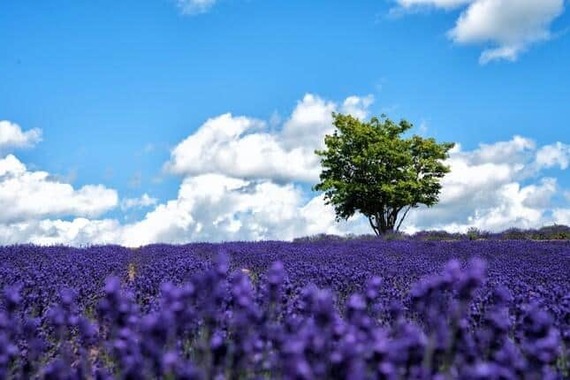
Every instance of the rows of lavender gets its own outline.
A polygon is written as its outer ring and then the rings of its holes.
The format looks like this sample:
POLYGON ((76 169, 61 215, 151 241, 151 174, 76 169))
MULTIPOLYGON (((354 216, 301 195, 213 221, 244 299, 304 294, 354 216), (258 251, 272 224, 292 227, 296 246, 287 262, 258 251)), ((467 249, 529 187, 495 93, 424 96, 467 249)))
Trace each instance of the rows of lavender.
POLYGON ((85 248, 17 246, 0 248, 0 287, 4 293, 0 305, 0 378, 65 379, 86 378, 243 379, 248 378, 321 379, 555 379, 570 378, 570 242, 494 241, 325 241, 298 243, 279 242, 200 244, 181 246, 155 245, 133 250, 115 246, 85 248))

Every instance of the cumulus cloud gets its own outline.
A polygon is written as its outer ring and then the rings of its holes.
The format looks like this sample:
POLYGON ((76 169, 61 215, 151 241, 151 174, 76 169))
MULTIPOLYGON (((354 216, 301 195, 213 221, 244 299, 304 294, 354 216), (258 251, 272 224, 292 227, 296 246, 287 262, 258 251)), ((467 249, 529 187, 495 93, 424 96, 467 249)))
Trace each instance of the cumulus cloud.
POLYGON ((545 209, 549 204, 552 196, 556 191, 556 180, 552 178, 546 178, 536 185, 522 186, 518 183, 514 182, 505 184, 499 187, 495 193, 495 201, 480 205, 468 219, 471 225, 483 230, 498 231, 513 227, 528 228, 539 227, 546 222, 545 209))
POLYGON ((118 202, 118 196, 116 191, 100 185, 87 185, 75 190, 71 185, 51 179, 48 173, 43 171, 29 171, 23 163, 18 160, 15 156, 11 154, 0 160, 0 210, 0 223, 15 223, 32 219, 36 220, 43 217, 66 216, 77 216, 92 217, 100 215, 116 206, 118 202))
POLYGON ((217 0, 176 0, 176 4, 178 8, 182 14, 190 15, 204 13, 210 10, 215 4, 217 0))
POLYGON ((558 165, 560 169, 564 169, 568 168, 570 160, 570 146, 562 143, 558 142, 551 145, 547 145, 539 149, 536 154, 536 163, 541 167, 549 168, 558 165))
POLYGON ((48 219, 24 221, 15 223, 5 224, 0 223, 0 244, 10 244, 29 243, 43 245, 49 245, 64 244, 74 246, 85 246, 97 244, 116 244, 121 242, 122 227, 118 221, 109 219, 101 220, 92 220, 85 218, 76 218, 70 221, 58 219, 48 219))
MULTIPOLYGON (((302 100, 297 105, 289 118, 285 123, 279 137, 283 146, 287 148, 293 148, 299 146, 303 146, 311 148, 321 147, 323 143, 321 137, 330 132, 332 128, 332 113, 338 110, 338 105, 331 101, 327 101, 317 96, 310 94, 306 94, 302 100)), ((366 113, 366 108, 362 112, 366 113)), ((344 103, 348 102, 347 98, 344 103)), ((357 96, 353 98, 359 99, 357 96)))
POLYGON ((142 245, 158 241, 181 243, 191 241, 272 240, 290 240, 295 237, 321 233, 342 234, 344 229, 366 232, 359 217, 342 224, 336 224, 333 210, 326 207, 321 196, 315 195, 307 201, 303 189, 291 183, 282 185, 266 180, 245 180, 218 174, 204 174, 186 178, 181 185, 177 199, 161 204, 146 215, 143 220, 125 227, 123 243, 130 246, 142 245))
POLYGON ((478 44, 486 46, 478 59, 482 65, 494 60, 505 60, 514 61, 533 44, 550 39, 552 35, 550 28, 553 21, 564 12, 564 0, 411 0, 397 0, 401 9, 408 10, 420 6, 428 6, 446 9, 459 8, 463 9, 453 28, 449 30, 448 37, 453 41, 459 44, 478 44))
POLYGON ((561 154, 552 154, 559 151, 563 144, 558 143, 537 148, 535 141, 517 135, 509 141, 498 142, 493 144, 481 144, 478 148, 471 151, 462 151, 461 146, 457 146, 451 153, 448 162, 452 170, 442 181, 442 191, 440 195, 440 203, 430 209, 423 208, 411 213, 409 229, 413 230, 424 229, 442 229, 454 231, 464 231, 469 227, 475 227, 483 230, 498 231, 513 227, 526 228, 534 228, 557 221, 549 213, 554 210, 552 199, 560 190, 555 178, 541 177, 541 170, 558 164, 561 169, 565 169, 561 154))
POLYGON ((566 208, 558 208, 553 210, 553 217, 554 223, 562 225, 570 225, 570 209, 566 208))
POLYGON ((240 239, 254 240, 270 235, 269 231, 274 226, 281 225, 281 235, 287 235, 285 225, 300 195, 291 185, 281 186, 268 182, 253 182, 218 174, 206 174, 185 179, 181 185, 177 199, 160 205, 145 216, 144 220, 126 228, 126 244, 132 245, 141 242, 141 237, 149 242, 165 240, 179 242, 191 240, 218 240, 223 237, 229 240, 240 239))
POLYGON ((55 180, 45 171, 31 171, 14 155, 10 154, 0 160, 0 207, 3 211, 0 215, 0 244, 32 243, 45 245, 66 244, 77 246, 95 244, 120 243, 122 234, 120 222, 114 220, 100 220, 92 219, 116 207, 118 200, 117 192, 100 185, 87 185, 75 190, 70 184, 55 180), (71 217, 73 220, 63 220, 62 217, 71 217))
POLYGON ((24 132, 19 125, 6 121, 0 121, 0 152, 13 148, 24 148, 31 147, 40 142, 42 138, 42 131, 38 127, 24 132))
POLYGON ((279 181, 317 182, 320 171, 318 158, 314 153, 315 149, 322 148, 324 135, 332 132, 332 112, 351 113, 357 117, 365 117, 373 100, 371 96, 362 97, 352 96, 340 104, 324 100, 308 93, 297 105, 281 129, 275 132, 268 132, 266 122, 246 117, 226 114, 208 120, 194 133, 185 139, 173 149, 170 161, 165 165, 166 171, 185 176, 216 173, 247 179, 269 179, 279 181))
POLYGON ((453 153, 457 156, 465 157, 467 155, 476 163, 504 163, 507 158, 512 162, 518 162, 525 159, 528 155, 528 153, 534 150, 536 146, 535 142, 533 140, 516 135, 509 141, 502 141, 491 144, 480 144, 477 150, 464 154, 461 153, 460 149, 453 153))

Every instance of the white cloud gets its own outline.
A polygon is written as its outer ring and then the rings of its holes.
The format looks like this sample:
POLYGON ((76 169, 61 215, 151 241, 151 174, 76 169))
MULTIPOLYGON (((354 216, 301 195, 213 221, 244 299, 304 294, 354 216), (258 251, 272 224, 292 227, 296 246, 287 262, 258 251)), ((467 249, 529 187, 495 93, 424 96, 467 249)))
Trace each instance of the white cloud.
POLYGON ((460 6, 474 2, 476 0, 398 0, 398 5, 405 9, 409 9, 417 7, 434 7, 446 9, 451 9, 456 8, 460 6))
POLYGON ((480 44, 486 46, 479 59, 482 65, 494 60, 505 60, 514 61, 533 44, 550 39, 552 35, 550 28, 552 22, 564 12, 564 0, 430 0, 398 0, 399 8, 405 10, 413 9, 419 6, 430 6, 443 9, 462 8, 463 10, 456 22, 455 26, 448 33, 448 37, 455 42, 461 44, 480 44))
POLYGON ((365 232, 361 221, 357 218, 348 222, 337 224, 334 219, 334 211, 324 205, 322 196, 318 195, 308 201, 304 200, 304 192, 300 187, 290 184, 280 185, 267 180, 251 181, 216 174, 206 174, 186 178, 181 185, 177 199, 161 204, 146 215, 142 221, 124 227, 123 245, 136 246, 158 241, 181 243, 191 241, 217 241, 274 239, 279 240, 290 240, 294 238, 323 232, 340 234, 351 229, 365 232))
POLYGON ((565 225, 570 226, 570 209, 566 208, 562 209, 558 208, 553 210, 553 219, 555 224, 565 225))
POLYGON ((193 240, 201 240, 208 241, 225 239, 229 240, 240 239, 254 240, 269 235, 272 224, 280 225, 282 235, 287 235, 283 224, 291 215, 291 209, 298 200, 299 194, 292 185, 280 186, 266 181, 257 183, 219 174, 205 174, 186 178, 181 185, 177 199, 162 204, 145 216, 144 220, 127 227, 125 237, 125 244, 132 245, 164 240, 178 242, 193 240))
POLYGON ((528 156, 528 152, 534 150, 536 145, 533 140, 516 135, 509 141, 503 141, 490 144, 480 144, 478 149, 468 154, 473 161, 477 163, 504 163, 507 159, 511 162, 518 162, 528 156))
POLYGON ((7 224, 0 223, 0 244, 7 244, 29 243, 43 245, 50 245, 63 244, 75 246, 82 246, 98 244, 115 244, 121 242, 122 227, 118 221, 114 220, 91 220, 84 218, 76 218, 71 221, 67 221, 55 219, 32 220, 7 224))
POLYGON ((442 190, 439 204, 430 209, 420 209, 411 213, 408 226, 411 230, 426 229, 442 229, 456 231, 464 231, 469 227, 476 227, 483 230, 498 231, 513 227, 534 228, 554 222, 548 211, 553 209, 552 198, 559 191, 556 178, 540 177, 541 170, 558 162, 541 158, 548 156, 539 152, 550 152, 550 148, 559 144, 537 148, 535 142, 516 135, 512 140, 490 144, 481 144, 476 150, 463 152, 459 146, 452 152, 448 161, 452 171, 442 180, 442 190))
POLYGON ((304 221, 304 232, 296 236, 310 236, 324 233, 325 234, 343 235, 348 233, 357 234, 369 234, 373 233, 370 228, 367 220, 361 216, 356 215, 346 221, 335 222, 335 213, 333 207, 325 204, 324 195, 321 194, 314 197, 301 207, 300 213, 304 221))
POLYGON ((23 132, 19 125, 6 121, 0 121, 0 152, 7 149, 14 148, 22 148, 31 147, 41 141, 42 137, 42 132, 40 129, 36 128, 23 132))
POLYGON ((550 145, 545 146, 539 149, 536 154, 536 162, 540 167, 544 167, 549 168, 557 165, 563 170, 568 168, 570 160, 570 145, 568 145, 558 142, 557 143, 550 145))
POLYGON ((314 154, 314 150, 322 147, 324 134, 332 132, 332 112, 350 112, 359 117, 364 117, 373 100, 371 96, 363 97, 350 96, 340 106, 308 93, 298 104, 280 131, 268 132, 266 122, 241 116, 235 117, 228 113, 208 120, 193 134, 189 136, 173 149, 170 160, 165 167, 170 172, 184 176, 217 173, 247 179, 270 179, 278 181, 293 181, 316 182, 320 173, 318 157, 314 154))
POLYGON ((493 144, 481 144, 476 150, 467 152, 461 151, 461 146, 457 145, 451 153, 447 163, 451 168, 451 173, 445 176, 442 182, 443 190, 440 199, 443 204, 463 204, 465 200, 475 197, 482 191, 492 191, 505 184, 524 175, 526 164, 531 156, 534 145, 532 141, 516 135, 512 140, 493 144))
POLYGON ((290 148, 299 146, 303 146, 311 148, 321 147, 323 143, 322 139, 324 135, 332 130, 332 112, 338 111, 338 106, 334 103, 330 101, 326 101, 320 97, 310 94, 306 94, 302 100, 297 104, 290 117, 285 123, 281 132, 280 137, 283 146, 290 148))
POLYGON ((180 11, 184 14, 190 15, 204 13, 210 10, 215 4, 217 0, 176 0, 176 4, 180 11))
POLYGON ((552 21, 563 13, 564 5, 564 0, 478 0, 471 4, 467 10, 458 19, 456 25, 449 34, 454 41, 460 43, 490 43, 497 47, 484 50, 480 58, 480 63, 486 63, 492 60, 499 59, 516 60, 519 54, 527 49, 529 45, 549 39, 551 35, 549 28, 552 21))
POLYGON ((100 185, 87 185, 77 189, 68 184, 59 182, 50 178, 47 172, 27 170, 26 166, 13 155, 9 155, 0 160, 0 210, 0 223, 12 223, 45 217, 60 216, 82 216, 91 217, 100 215, 116 206, 118 202, 117 192, 100 185))
POLYGON ((150 197, 146 192, 141 197, 135 198, 126 198, 120 201, 120 206, 123 211, 134 208, 144 208, 156 205, 159 199, 150 197))
POLYGON ((523 187, 518 183, 509 183, 502 186, 495 192, 495 201, 481 207, 477 208, 469 220, 470 224, 482 230, 499 231, 504 230, 510 227, 528 228, 539 227, 545 223, 546 219, 544 208, 548 206, 551 197, 556 191, 556 181, 547 177, 537 185, 531 185, 523 187))
POLYGON ((366 119, 369 114, 369 107, 374 103, 374 97, 371 95, 363 97, 353 96, 346 98, 341 107, 340 112, 351 115, 361 120, 366 119))

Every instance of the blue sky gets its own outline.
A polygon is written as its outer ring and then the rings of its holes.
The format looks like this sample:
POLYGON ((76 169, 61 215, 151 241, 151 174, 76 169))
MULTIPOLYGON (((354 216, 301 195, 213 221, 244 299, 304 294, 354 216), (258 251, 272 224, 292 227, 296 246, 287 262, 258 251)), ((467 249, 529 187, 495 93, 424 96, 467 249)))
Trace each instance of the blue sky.
POLYGON ((198 0, 94 1, 90 2, 7 0, 0 3, 0 207, 11 210, 0 218, 0 243, 23 242, 85 244, 93 242, 114 242, 131 245, 160 241, 287 239, 314 233, 368 232, 362 217, 338 224, 318 193, 310 192, 319 168, 311 153, 330 130, 330 112, 349 112, 363 118, 384 113, 394 119, 406 118, 415 124, 417 133, 459 143, 450 160, 453 170, 445 182, 441 204, 429 211, 416 210, 405 224, 409 231, 427 228, 462 230, 472 226, 493 231, 509 227, 537 227, 553 223, 570 223, 570 181, 568 177, 570 132, 570 45, 567 0, 442 0, 348 1, 198 0))

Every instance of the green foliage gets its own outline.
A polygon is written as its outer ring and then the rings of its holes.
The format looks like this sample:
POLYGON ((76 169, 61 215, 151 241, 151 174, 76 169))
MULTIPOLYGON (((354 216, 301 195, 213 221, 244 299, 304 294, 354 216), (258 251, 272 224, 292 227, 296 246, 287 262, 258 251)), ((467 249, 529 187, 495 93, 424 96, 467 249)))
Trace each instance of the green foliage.
POLYGON ((531 235, 529 231, 518 228, 513 227, 506 230, 501 234, 501 238, 504 240, 527 240, 531 238, 530 235, 531 235))
POLYGON ((470 227, 467 231, 467 235, 469 240, 476 240, 480 238, 481 232, 475 227, 470 227))
POLYGON ((557 224, 549 226, 545 226, 538 230, 535 234, 534 238, 537 240, 566 240, 570 239, 570 227, 562 225, 555 225, 557 224))
POLYGON ((347 219, 357 212, 361 213, 367 217, 376 235, 398 230, 409 209, 421 205, 432 206, 438 202, 438 196, 441 189, 440 180, 450 169, 441 162, 448 157, 448 151, 455 145, 451 143, 438 143, 432 138, 425 138, 415 135, 407 139, 401 136, 412 128, 412 124, 404 120, 396 123, 383 115, 379 118, 374 117, 367 123, 348 115, 334 113, 333 117, 336 130, 332 135, 325 136, 326 149, 314 151, 321 159, 322 171, 320 177, 321 182, 313 188, 318 191, 324 191, 327 204, 332 204, 335 209, 337 220, 347 219), (398 217, 404 211, 397 225, 398 217))
POLYGON ((509 229, 503 232, 501 236, 504 240, 570 240, 570 227, 563 225, 555 225, 545 226, 537 230, 535 229, 529 229, 525 230, 514 228, 509 229))
POLYGON ((457 233, 453 233, 442 230, 429 230, 425 231, 421 231, 414 233, 412 237, 416 240, 431 241, 458 241, 467 239, 463 234, 457 233))

